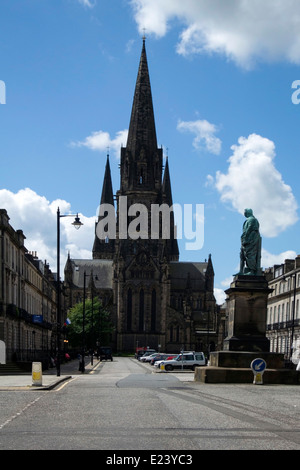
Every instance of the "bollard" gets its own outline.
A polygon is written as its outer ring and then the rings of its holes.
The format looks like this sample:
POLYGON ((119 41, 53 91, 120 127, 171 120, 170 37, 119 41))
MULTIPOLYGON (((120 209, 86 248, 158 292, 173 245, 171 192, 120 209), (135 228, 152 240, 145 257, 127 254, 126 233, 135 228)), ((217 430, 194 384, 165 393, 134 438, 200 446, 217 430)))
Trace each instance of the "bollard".
POLYGON ((42 363, 40 362, 33 362, 32 365, 32 385, 38 386, 42 386, 42 363))

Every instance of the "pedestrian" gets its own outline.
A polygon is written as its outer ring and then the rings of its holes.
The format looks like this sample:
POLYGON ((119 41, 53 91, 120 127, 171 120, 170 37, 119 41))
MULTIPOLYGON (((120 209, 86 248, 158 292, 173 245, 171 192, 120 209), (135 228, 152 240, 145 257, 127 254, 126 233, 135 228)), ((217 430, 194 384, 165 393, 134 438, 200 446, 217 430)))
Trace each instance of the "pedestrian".
POLYGON ((78 354, 79 364, 79 369, 77 370, 82 371, 82 366, 83 368, 82 361, 82 355, 80 354, 78 354))

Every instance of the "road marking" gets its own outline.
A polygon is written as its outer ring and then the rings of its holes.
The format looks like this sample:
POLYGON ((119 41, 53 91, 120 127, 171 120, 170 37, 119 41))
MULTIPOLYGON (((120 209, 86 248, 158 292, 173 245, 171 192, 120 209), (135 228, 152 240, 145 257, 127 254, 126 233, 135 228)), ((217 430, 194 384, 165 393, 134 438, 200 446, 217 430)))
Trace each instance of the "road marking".
POLYGON ((29 408, 40 400, 41 396, 31 402, 26 405, 25 407, 15 414, 13 415, 4 422, 5 423, 0 424, 0 430, 10 423, 15 419, 21 415, 29 408))

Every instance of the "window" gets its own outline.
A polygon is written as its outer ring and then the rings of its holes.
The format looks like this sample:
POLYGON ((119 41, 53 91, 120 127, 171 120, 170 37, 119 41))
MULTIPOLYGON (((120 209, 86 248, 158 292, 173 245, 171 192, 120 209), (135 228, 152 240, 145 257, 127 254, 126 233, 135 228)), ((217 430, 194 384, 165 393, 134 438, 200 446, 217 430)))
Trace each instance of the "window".
POLYGON ((189 355, 184 355, 183 359, 189 361, 195 360, 194 359, 194 358, 193 354, 187 354, 189 355))
POLYGON ((144 330, 144 291, 142 288, 140 292, 139 307, 139 330, 142 331, 144 330))
POLYGON ((154 288, 152 292, 151 305, 151 331, 155 331, 156 327, 156 292, 154 288))
POLYGON ((201 361, 199 360, 204 360, 204 358, 202 354, 196 354, 195 357, 196 360, 201 361))
POLYGON ((276 268, 275 273, 275 278, 281 276, 283 273, 283 267, 281 266, 278 268, 276 268))
POLYGON ((127 298, 127 329, 130 330, 131 330, 132 326, 132 290, 130 289, 128 289, 127 298))

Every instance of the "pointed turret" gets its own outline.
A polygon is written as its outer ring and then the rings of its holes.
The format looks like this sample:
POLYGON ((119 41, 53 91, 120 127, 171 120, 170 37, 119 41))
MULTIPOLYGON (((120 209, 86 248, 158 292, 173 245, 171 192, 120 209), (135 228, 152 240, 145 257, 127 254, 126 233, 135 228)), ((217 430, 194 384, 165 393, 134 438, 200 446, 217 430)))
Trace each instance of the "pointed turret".
MULTIPOLYGON (((176 238, 175 227, 174 215, 173 210, 170 215, 170 240, 166 240, 167 250, 166 250, 171 260, 179 260, 179 252, 178 243, 176 238)), ((162 187, 162 201, 170 207, 172 207, 173 203, 170 174, 169 171, 168 156, 166 160, 165 168, 162 187)))
MULTIPOLYGON (((95 238, 93 248, 93 259, 113 259, 114 253, 114 240, 109 240, 107 237, 104 241, 97 236, 97 225, 104 216, 98 215, 98 220, 95 224, 95 238)), ((114 200, 112 183, 109 159, 109 156, 107 155, 106 167, 105 168, 100 205, 107 204, 114 206, 114 200)))
POLYGON ((100 204, 109 204, 114 205, 113 190, 111 177, 111 173, 109 159, 109 155, 107 155, 107 159, 106 164, 104 177, 102 191, 100 204))
POLYGON ((211 257, 211 254, 209 254, 209 256, 206 270, 205 274, 205 278, 206 290, 212 292, 214 288, 214 272, 213 265, 211 257))
POLYGON ((172 196, 171 183, 169 169, 168 158, 167 156, 166 161, 165 169, 164 173, 162 189, 164 202, 165 202, 171 206, 173 202, 172 201, 172 196))

